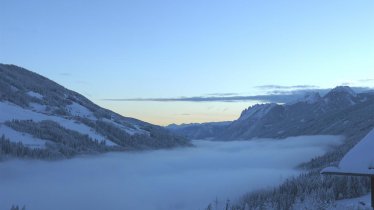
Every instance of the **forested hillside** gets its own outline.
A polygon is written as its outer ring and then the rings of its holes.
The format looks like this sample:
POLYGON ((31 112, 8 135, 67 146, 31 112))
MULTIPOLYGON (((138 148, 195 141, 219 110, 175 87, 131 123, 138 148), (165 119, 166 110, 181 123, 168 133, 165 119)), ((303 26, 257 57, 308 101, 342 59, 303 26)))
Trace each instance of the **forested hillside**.
POLYGON ((132 118, 125 117, 106 109, 100 107, 83 96, 64 87, 42 76, 17 66, 0 64, 0 132, 1 140, 0 157, 26 157, 54 159, 72 157, 77 154, 96 153, 110 151, 119 151, 166 148, 191 145, 188 140, 173 134, 161 127, 132 118))

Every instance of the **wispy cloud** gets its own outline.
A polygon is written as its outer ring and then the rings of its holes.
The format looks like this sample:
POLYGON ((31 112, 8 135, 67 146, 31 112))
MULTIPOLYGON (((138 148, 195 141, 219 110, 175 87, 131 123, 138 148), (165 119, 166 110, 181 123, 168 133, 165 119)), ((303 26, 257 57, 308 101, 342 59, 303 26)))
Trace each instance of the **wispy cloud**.
POLYGON ((59 74, 62 76, 67 76, 65 77, 71 76, 71 74, 66 72, 63 72, 59 74))
POLYGON ((224 96, 220 97, 218 96, 206 97, 202 96, 188 97, 165 98, 135 98, 113 99, 105 99, 103 100, 110 101, 137 101, 141 102, 142 101, 165 102, 230 102, 253 101, 261 101, 266 102, 281 103, 285 103, 295 99, 295 97, 297 96, 288 94, 282 95, 278 94, 280 95, 266 95, 244 96, 224 96))
POLYGON ((348 82, 344 82, 340 84, 343 86, 349 86, 353 84, 349 82, 348 82))
POLYGON ((209 93, 211 94, 206 94, 204 95, 211 96, 236 96, 241 94, 237 93, 209 93))
POLYGON ((364 82, 362 83, 370 82, 374 82, 374 79, 370 79, 372 78, 368 79, 362 79, 357 81, 360 82, 364 82))
POLYGON ((296 85, 292 86, 276 85, 260 85, 262 86, 256 86, 255 88, 260 89, 264 89, 268 90, 271 89, 281 89, 285 90, 296 89, 314 89, 318 88, 318 86, 308 85, 296 85))
POLYGON ((191 116, 193 114, 187 113, 183 113, 181 114, 177 114, 175 115, 184 116, 191 116))

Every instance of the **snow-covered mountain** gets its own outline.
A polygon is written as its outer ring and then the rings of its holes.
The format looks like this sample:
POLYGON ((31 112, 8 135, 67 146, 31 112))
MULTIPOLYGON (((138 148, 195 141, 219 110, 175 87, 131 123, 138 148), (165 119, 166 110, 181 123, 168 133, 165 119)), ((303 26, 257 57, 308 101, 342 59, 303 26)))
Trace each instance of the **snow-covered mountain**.
POLYGON ((184 136, 190 139, 204 139, 213 137, 216 134, 223 128, 227 126, 232 122, 230 121, 226 121, 222 122, 218 122, 200 123, 182 124, 180 125, 173 124, 166 126, 167 129, 179 135, 184 136))
POLYGON ((316 92, 308 92, 310 93, 306 93, 302 98, 297 99, 297 100, 287 104, 289 104, 289 105, 301 102, 310 103, 308 104, 313 104, 319 101, 320 99, 321 101, 321 97, 320 93, 316 92))
POLYGON ((0 129, 1 143, 0 152, 7 153, 13 153, 18 152, 10 150, 24 150, 27 156, 36 151, 55 156, 71 156, 78 153, 97 152, 116 150, 149 149, 164 148, 189 145, 188 140, 170 133, 166 129, 132 118, 124 117, 109 110, 100 107, 81 95, 65 88, 58 84, 44 77, 15 65, 0 64, 0 129))
MULTIPOLYGON (((291 136, 306 135, 335 134, 344 135, 350 132, 350 128, 360 126, 374 127, 374 94, 369 92, 363 93, 355 93, 349 86, 338 86, 330 91, 322 97, 317 93, 308 93, 302 98, 292 103, 286 104, 258 104, 250 107, 242 112, 240 117, 236 120, 217 128, 211 136, 203 135, 204 139, 208 137, 223 140, 249 139, 258 137, 263 138, 283 138, 291 136)), ((198 138, 201 131, 204 127, 195 125, 194 129, 181 127, 177 129, 174 127, 173 131, 181 135, 198 138)))

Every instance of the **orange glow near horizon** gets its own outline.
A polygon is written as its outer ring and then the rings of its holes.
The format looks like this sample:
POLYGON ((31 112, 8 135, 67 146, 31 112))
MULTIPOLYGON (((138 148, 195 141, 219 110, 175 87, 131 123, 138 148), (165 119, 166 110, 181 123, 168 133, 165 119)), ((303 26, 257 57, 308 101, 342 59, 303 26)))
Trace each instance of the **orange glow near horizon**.
POLYGON ((173 103, 165 102, 123 102, 101 101, 94 101, 100 105, 126 117, 131 117, 150 123, 163 126, 171 124, 194 123, 214 122, 225 121, 231 121, 238 118, 243 110, 256 103, 254 102, 234 102, 230 103, 226 102, 209 102, 205 103, 189 102, 177 102, 173 103))

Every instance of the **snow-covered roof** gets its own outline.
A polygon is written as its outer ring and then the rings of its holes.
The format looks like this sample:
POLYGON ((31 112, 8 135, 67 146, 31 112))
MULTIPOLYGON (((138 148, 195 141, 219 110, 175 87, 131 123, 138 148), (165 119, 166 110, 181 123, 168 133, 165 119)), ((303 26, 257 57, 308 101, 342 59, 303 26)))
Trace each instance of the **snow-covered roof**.
POLYGON ((339 163, 338 167, 328 167, 322 170, 321 173, 324 174, 359 175, 368 175, 366 176, 374 175, 374 129, 364 138, 348 152, 339 163))

